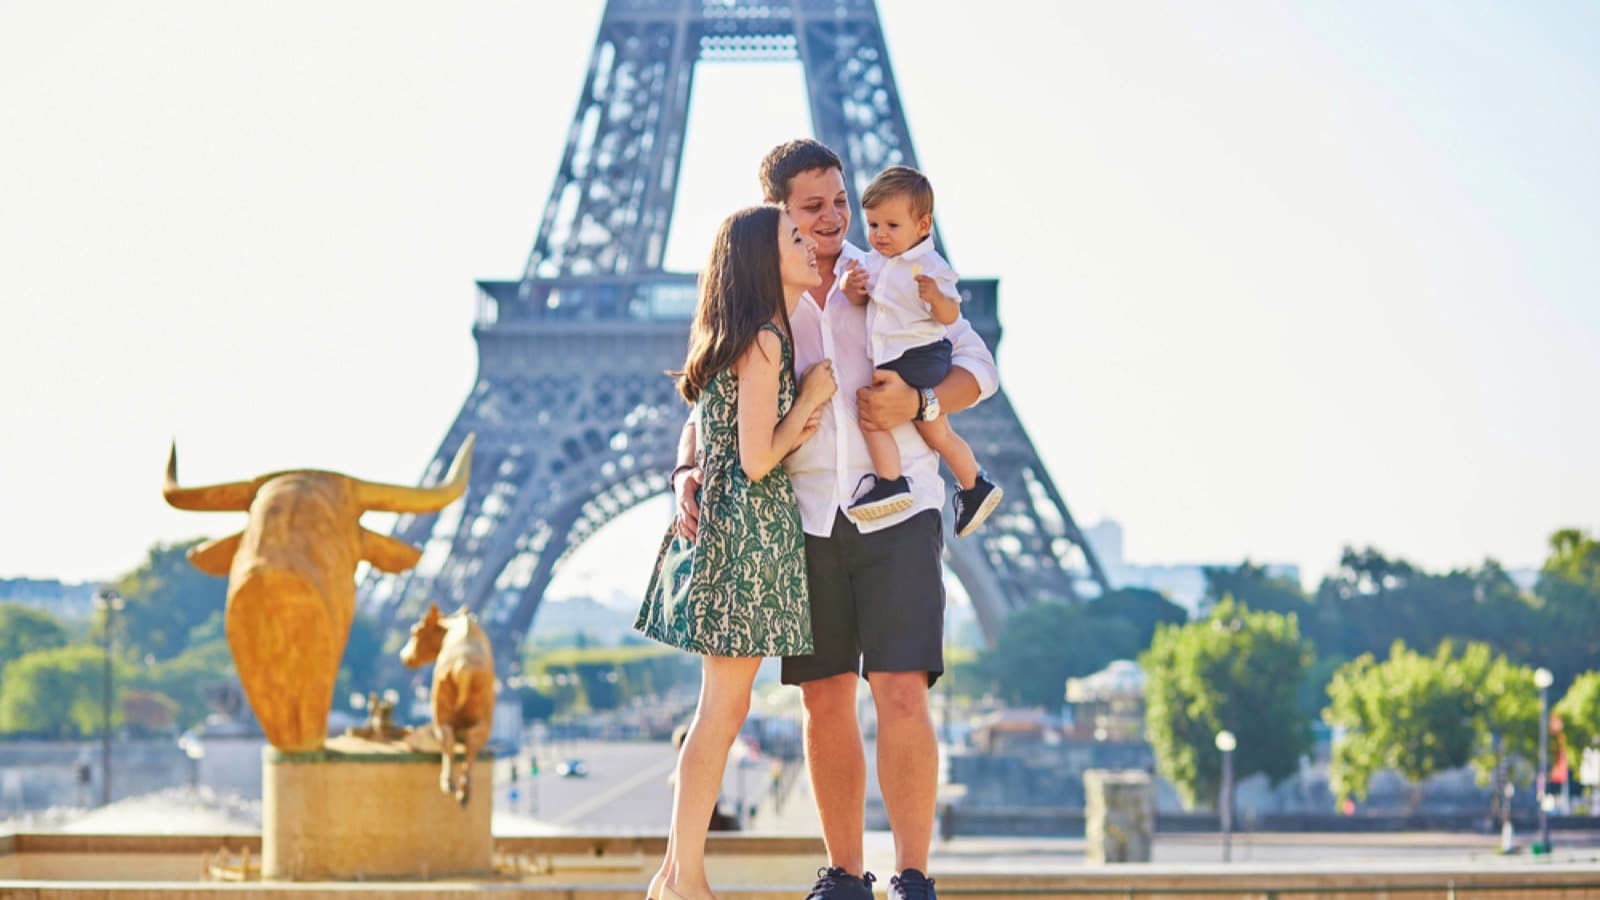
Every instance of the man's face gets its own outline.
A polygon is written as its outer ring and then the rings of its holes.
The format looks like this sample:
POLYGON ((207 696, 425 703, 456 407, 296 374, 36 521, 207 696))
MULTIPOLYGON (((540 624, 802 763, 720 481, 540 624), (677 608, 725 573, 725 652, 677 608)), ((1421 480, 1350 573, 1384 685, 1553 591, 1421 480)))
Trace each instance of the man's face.
POLYGON ((816 241, 816 257, 824 260, 836 258, 840 254, 850 222, 850 210, 842 172, 838 167, 801 172, 791 179, 785 206, 786 211, 801 231, 816 241))

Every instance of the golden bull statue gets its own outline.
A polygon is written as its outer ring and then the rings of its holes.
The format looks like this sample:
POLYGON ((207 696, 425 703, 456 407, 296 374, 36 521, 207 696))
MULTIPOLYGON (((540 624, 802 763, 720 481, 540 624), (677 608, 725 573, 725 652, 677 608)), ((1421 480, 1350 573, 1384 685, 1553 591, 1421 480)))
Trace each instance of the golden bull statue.
POLYGON ((384 572, 398 572, 412 567, 422 555, 419 548, 363 528, 358 521, 365 511, 420 513, 438 511, 461 496, 468 482, 474 436, 469 436, 457 453, 442 484, 428 488, 373 483, 326 471, 298 470, 261 475, 253 480, 186 488, 178 484, 175 444, 170 455, 162 494, 171 506, 189 510, 249 512, 244 531, 198 545, 187 554, 200 571, 229 578, 225 617, 226 635, 244 691, 272 746, 285 751, 316 750, 323 745, 337 674, 355 611, 355 565, 363 559, 384 572))

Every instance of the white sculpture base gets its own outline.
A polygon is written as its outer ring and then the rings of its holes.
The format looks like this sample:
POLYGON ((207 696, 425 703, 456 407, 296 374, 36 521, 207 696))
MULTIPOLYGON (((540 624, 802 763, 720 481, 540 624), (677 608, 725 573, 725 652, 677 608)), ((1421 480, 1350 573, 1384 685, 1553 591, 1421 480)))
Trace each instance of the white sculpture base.
POLYGON ((494 792, 492 760, 482 755, 472 769, 469 801, 464 807, 439 789, 441 759, 437 753, 422 752, 403 742, 376 742, 350 737, 331 738, 323 751, 289 754, 267 747, 263 752, 262 878, 269 880, 424 880, 441 877, 486 876, 493 874, 491 820, 494 792))
POLYGON ((1150 775, 1146 772, 1090 769, 1083 773, 1086 802, 1086 862, 1092 864, 1150 862, 1155 824, 1155 791, 1150 775))

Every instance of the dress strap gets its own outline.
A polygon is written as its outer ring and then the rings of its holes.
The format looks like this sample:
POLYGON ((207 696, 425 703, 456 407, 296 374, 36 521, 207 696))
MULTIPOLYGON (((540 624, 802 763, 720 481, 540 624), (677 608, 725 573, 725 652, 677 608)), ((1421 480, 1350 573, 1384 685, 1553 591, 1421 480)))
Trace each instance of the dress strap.
POLYGON ((779 338, 782 351, 782 358, 787 361, 790 360, 792 349, 791 339, 774 323, 769 321, 762 324, 758 330, 770 330, 779 338))

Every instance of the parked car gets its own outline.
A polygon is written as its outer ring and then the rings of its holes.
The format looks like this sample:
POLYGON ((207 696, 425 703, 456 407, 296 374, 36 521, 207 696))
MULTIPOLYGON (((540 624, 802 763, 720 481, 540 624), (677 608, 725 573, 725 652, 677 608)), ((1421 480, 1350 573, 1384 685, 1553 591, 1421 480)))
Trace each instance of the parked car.
POLYGON ((579 778, 588 776, 588 770, 584 762, 580 759, 573 758, 562 761, 557 768, 557 774, 563 777, 574 778, 579 778))

